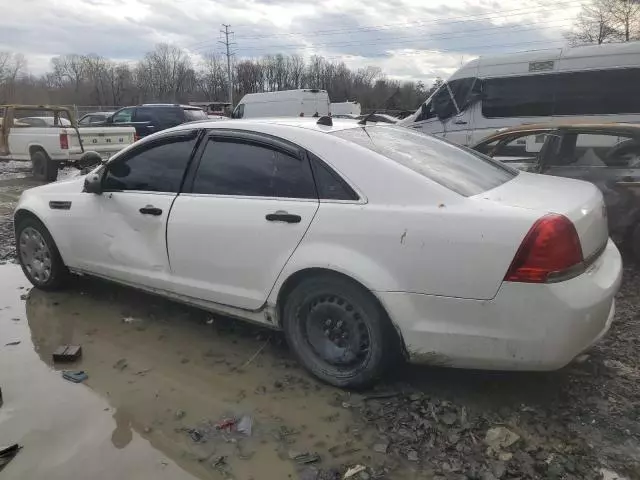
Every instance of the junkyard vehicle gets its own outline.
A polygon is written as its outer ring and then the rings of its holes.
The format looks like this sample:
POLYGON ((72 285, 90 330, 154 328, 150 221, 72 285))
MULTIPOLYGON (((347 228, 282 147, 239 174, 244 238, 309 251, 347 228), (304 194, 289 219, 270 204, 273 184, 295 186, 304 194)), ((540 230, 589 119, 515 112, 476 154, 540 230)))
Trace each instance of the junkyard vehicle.
POLYGON ((621 255, 608 237, 601 192, 590 183, 520 172, 472 151, 405 128, 388 125, 365 125, 323 117, 307 118, 215 121, 186 124, 148 137, 132 145, 84 177, 31 189, 22 194, 14 216, 19 259, 26 275, 37 288, 61 288, 69 272, 97 276, 239 318, 283 329, 289 344, 303 365, 322 380, 345 388, 371 384, 403 352, 413 360, 458 367, 543 370, 560 368, 606 333, 614 314, 614 296, 621 280, 621 255))
POLYGON ((208 115, 201 108, 189 105, 169 104, 144 104, 142 105, 125 107, 115 112, 112 116, 108 117, 105 124, 117 126, 127 125, 135 127, 136 133, 136 138, 142 138, 153 133, 173 127, 188 122, 206 120, 208 115))
POLYGON ((479 57, 462 66, 413 114, 400 122, 405 126, 441 136, 453 142, 464 145, 472 145, 504 128, 514 127, 526 123, 545 123, 560 119, 595 123, 610 122, 640 122, 640 97, 637 92, 640 81, 640 41, 527 51, 479 57))
POLYGON ((640 260, 640 125, 611 123, 607 124, 562 124, 526 125, 506 130, 488 137, 472 148, 523 170, 589 181, 599 187, 604 197, 611 236, 618 242, 627 245, 636 258, 640 260))
POLYGON ((67 108, 55 106, 0 105, 2 123, 0 133, 0 159, 5 159, 32 162, 34 176, 39 180, 56 181, 59 168, 68 165, 77 165, 83 154, 89 151, 96 152, 106 160, 113 154, 134 142, 135 130, 131 127, 110 128, 106 127, 91 127, 80 130, 75 127, 72 114, 67 108))
POLYGON ((82 116, 78 121, 78 126, 82 127, 91 126, 97 126, 106 124, 109 118, 116 112, 104 111, 102 112, 96 112, 88 113, 82 116))

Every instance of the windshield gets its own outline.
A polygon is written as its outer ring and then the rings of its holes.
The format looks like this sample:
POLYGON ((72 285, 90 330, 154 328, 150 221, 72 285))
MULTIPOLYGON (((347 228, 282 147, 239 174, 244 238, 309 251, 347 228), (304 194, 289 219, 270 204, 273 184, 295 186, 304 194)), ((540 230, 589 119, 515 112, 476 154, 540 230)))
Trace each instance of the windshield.
POLYGON ((206 120, 208 118, 206 113, 203 110, 199 109, 184 109, 186 121, 206 120))
POLYGON ((461 195, 472 196, 494 188, 510 180, 517 175, 517 171, 474 151, 450 143, 440 139, 401 127, 389 126, 371 126, 334 132, 332 134, 355 143, 387 157, 408 168, 440 184, 461 195))

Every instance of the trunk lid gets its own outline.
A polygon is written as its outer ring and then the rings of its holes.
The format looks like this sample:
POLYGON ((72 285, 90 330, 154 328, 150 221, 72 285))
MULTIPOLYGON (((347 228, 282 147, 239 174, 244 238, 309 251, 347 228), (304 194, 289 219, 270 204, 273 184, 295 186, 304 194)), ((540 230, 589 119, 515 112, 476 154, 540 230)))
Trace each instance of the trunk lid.
POLYGON ((602 194, 599 189, 590 183, 577 180, 521 172, 512 180, 491 190, 475 196, 503 204, 538 211, 541 216, 550 213, 561 214, 568 218, 574 225, 580 239, 584 260, 595 254, 605 246, 608 239, 608 230, 606 212, 602 194))
MULTIPOLYGON (((135 141, 135 127, 84 127, 79 129, 83 145, 85 151, 94 151, 100 154, 106 159, 135 141)), ((81 153, 80 143, 78 139, 77 132, 71 128, 61 129, 61 133, 67 133, 69 138, 69 151, 72 155, 81 153)))

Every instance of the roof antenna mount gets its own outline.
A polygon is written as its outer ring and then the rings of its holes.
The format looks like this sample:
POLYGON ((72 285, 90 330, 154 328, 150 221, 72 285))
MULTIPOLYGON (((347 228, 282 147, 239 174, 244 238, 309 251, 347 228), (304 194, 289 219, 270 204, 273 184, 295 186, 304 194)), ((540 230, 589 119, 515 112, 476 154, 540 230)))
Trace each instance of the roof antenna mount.
POLYGON ((322 116, 317 120, 316 124, 319 125, 329 126, 333 126, 332 118, 329 116, 322 116))

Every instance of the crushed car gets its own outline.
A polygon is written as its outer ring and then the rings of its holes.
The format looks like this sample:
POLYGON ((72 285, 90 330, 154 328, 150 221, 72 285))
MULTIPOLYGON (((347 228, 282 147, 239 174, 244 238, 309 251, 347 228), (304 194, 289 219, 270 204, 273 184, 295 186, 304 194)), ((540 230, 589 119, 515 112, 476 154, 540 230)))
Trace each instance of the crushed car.
POLYGON ((509 165, 526 171, 587 181, 597 186, 603 193, 610 232, 612 237, 631 251, 636 259, 640 260, 640 125, 619 123, 594 124, 582 123, 552 124, 528 125, 507 129, 487 137, 472 147, 476 151, 486 154, 509 165))

